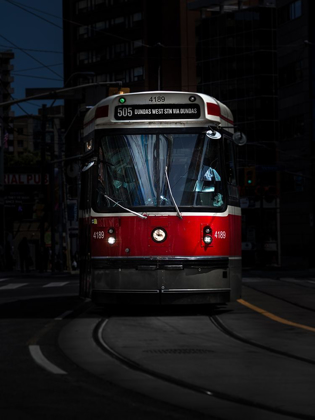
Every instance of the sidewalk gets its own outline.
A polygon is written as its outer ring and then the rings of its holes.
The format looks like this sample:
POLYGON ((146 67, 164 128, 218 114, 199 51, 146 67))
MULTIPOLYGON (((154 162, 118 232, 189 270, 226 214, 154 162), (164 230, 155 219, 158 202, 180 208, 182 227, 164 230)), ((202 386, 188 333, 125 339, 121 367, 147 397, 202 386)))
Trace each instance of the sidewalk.
POLYGON ((62 271, 64 272, 55 271, 55 274, 50 271, 44 272, 40 272, 36 270, 32 270, 28 272, 22 272, 19 270, 11 270, 9 271, 0 271, 0 279, 6 278, 23 277, 37 277, 35 278, 42 277, 50 277, 54 278, 59 277, 79 276, 79 272, 78 270, 74 271, 62 271))
POLYGON ((315 278, 315 268, 301 269, 291 268, 287 268, 267 267, 259 269, 253 268, 243 268, 243 278, 253 277, 270 278, 276 279, 285 278, 294 278, 298 279, 309 278, 315 278))

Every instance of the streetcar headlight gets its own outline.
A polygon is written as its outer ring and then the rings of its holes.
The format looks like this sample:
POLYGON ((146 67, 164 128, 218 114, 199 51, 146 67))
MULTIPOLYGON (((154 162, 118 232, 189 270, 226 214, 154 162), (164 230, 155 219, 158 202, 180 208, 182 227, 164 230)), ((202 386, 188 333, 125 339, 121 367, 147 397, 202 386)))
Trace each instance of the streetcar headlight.
POLYGON ((209 235, 205 235, 203 238, 204 243, 208 245, 212 243, 212 237, 209 235))
POLYGON ((152 231, 151 236, 154 241, 158 243, 164 242, 166 240, 167 236, 167 235, 166 231, 162 228, 157 228, 152 231))
POLYGON ((116 240, 114 236, 113 238, 112 236, 107 239, 109 240, 107 240, 110 245, 111 245, 115 244, 116 240))
POLYGON ((114 234, 115 231, 114 228, 109 228, 108 231, 109 234, 114 234))

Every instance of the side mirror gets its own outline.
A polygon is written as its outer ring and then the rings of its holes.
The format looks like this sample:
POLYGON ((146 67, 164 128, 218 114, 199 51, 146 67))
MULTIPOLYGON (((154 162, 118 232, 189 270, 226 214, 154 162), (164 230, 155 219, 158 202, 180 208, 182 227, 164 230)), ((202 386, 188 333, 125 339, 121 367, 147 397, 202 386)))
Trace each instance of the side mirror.
POLYGON ((206 132, 206 136, 211 139, 218 139, 222 137, 220 133, 217 131, 211 128, 206 132))
POLYGON ((84 172, 90 169, 95 163, 95 161, 90 161, 92 162, 88 162, 82 169, 82 172, 84 172))
POLYGON ((242 146, 246 144, 247 140, 246 136, 242 133, 241 132, 237 132, 235 133, 234 133, 232 138, 235 144, 239 146, 242 146))

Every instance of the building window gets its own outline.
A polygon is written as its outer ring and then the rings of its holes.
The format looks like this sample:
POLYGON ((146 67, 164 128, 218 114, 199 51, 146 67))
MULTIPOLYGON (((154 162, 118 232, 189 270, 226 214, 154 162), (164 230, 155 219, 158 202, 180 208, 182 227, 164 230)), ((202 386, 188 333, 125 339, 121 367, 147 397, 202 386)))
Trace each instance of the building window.
POLYGON ((88 62, 88 52, 81 52, 77 54, 77 62, 78 66, 80 64, 84 64, 88 62))
POLYGON ((132 69, 131 68, 130 81, 140 81, 144 80, 144 67, 137 67, 132 69))
POLYGON ((77 39, 79 39, 96 36, 101 32, 108 28, 109 22, 107 21, 100 21, 102 22, 97 22, 91 25, 87 26, 80 26, 77 30, 77 39))
POLYGON ((77 39, 87 38, 88 36, 89 30, 88 26, 80 26, 77 30, 77 39))
POLYGON ((115 74, 115 81, 127 82, 128 81, 128 77, 126 73, 127 73, 126 71, 122 71, 120 72, 115 74))
POLYGON ((76 3, 76 14, 83 13, 92 10, 94 10, 95 4, 95 0, 81 0, 76 3))
POLYGON ((51 144, 54 143, 54 133, 46 132, 46 142, 47 144, 51 144))
POLYGON ((77 54, 77 65, 92 63, 100 60, 100 56, 93 50, 91 51, 87 51, 81 52, 77 54))
POLYGON ((143 41, 144 40, 141 39, 131 42, 130 49, 130 54, 135 54, 141 51, 141 49, 143 46, 143 41))
POLYGON ((48 121, 47 119, 46 128, 47 129, 53 129, 54 127, 54 121, 53 119, 49 119, 48 121))
POLYGON ((301 17, 302 13, 302 4, 301 0, 296 0, 286 5, 279 9, 279 23, 282 24, 287 23, 285 22, 291 21, 300 17, 301 17))
POLYGON ((130 17, 130 19, 131 27, 137 25, 138 22, 142 21, 142 13, 140 12, 139 12, 132 14, 130 17))
POLYGON ((296 115, 289 118, 285 119, 280 122, 280 129, 281 139, 282 141, 287 140, 298 139, 303 136, 305 135, 305 119, 303 114, 299 115, 296 115))
POLYGON ((125 18, 121 16, 113 19, 111 19, 111 26, 123 25, 125 21, 124 19, 125 18))
POLYGON ((109 82, 111 81, 111 77, 110 74, 101 74, 96 76, 96 82, 109 82))
POLYGON ((116 58, 120 58, 126 56, 127 52, 127 48, 128 48, 127 44, 121 43, 123 44, 117 44, 113 46, 113 57, 116 58))
POLYGON ((294 62, 287 65, 279 70, 279 85, 280 87, 284 87, 295 83, 301 82, 303 78, 303 72, 302 61, 300 60, 295 62, 294 62))
POLYGON ((296 19, 302 15, 302 9, 301 0, 297 0, 299 1, 295 1, 289 5, 290 7, 289 11, 290 15, 290 20, 296 19))
POLYGON ((94 25, 94 29, 97 31, 101 31, 107 28, 108 28, 108 21, 100 21, 102 22, 98 22, 94 25))

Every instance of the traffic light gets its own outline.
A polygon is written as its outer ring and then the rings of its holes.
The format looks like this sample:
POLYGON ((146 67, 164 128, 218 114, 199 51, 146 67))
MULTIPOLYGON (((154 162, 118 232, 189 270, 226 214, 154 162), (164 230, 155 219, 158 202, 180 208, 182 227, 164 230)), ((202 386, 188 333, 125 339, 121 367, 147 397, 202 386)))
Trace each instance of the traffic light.
POLYGON ((256 171, 255 167, 246 167, 244 171, 244 185, 247 186, 255 186, 256 184, 256 171))

